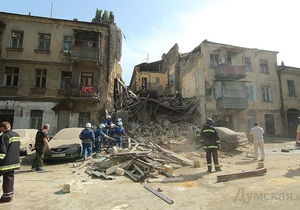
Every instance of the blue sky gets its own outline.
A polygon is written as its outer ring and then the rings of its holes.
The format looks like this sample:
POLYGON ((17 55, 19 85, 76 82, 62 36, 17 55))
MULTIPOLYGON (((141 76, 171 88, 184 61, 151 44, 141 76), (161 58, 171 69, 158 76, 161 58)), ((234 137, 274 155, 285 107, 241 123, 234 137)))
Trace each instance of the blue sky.
POLYGON ((21 14, 30 14, 34 16, 50 17, 71 20, 75 18, 81 21, 90 21, 95 17, 96 8, 114 13, 116 23, 121 29, 124 35, 121 63, 123 71, 123 80, 129 85, 134 66, 144 62, 151 62, 160 60, 162 54, 168 52, 176 42, 179 46, 179 51, 183 53, 191 51, 204 40, 244 47, 275 51, 279 52, 277 59, 279 65, 283 59, 285 65, 300 68, 300 62, 298 50, 300 46, 299 41, 300 33, 297 25, 300 18, 300 14, 298 10, 298 0, 226 0, 102 0, 88 0, 82 1, 71 0, 0 0, 0 11, 21 14))

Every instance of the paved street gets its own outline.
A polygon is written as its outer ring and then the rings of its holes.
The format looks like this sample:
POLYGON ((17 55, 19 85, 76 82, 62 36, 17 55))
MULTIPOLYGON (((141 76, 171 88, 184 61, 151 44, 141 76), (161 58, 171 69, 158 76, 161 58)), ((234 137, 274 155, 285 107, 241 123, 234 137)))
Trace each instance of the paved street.
POLYGON ((33 156, 23 158, 22 165, 22 173, 17 173, 15 181, 15 197, 12 203, 1 204, 1 209, 93 209, 115 210, 119 209, 138 210, 145 209, 149 210, 164 209, 243 209, 299 209, 297 206, 300 200, 300 171, 299 160, 300 150, 295 150, 293 141, 276 139, 271 143, 267 139, 266 148, 266 159, 264 164, 267 169, 267 174, 260 176, 233 180, 225 182, 217 182, 216 175, 255 170, 259 162, 252 160, 253 149, 251 145, 247 145, 234 152, 224 154, 220 160, 224 171, 207 174, 204 162, 200 168, 184 167, 174 171, 174 175, 183 177, 184 181, 169 183, 136 183, 127 177, 115 175, 116 180, 105 180, 90 176, 84 172, 85 168, 73 167, 73 163, 59 163, 46 165, 48 172, 43 173, 31 172, 23 172, 29 169, 33 156), (144 184, 156 190, 160 189, 163 196, 175 202, 170 204, 146 189, 144 184), (72 193, 62 193, 63 184, 73 182, 72 193), (280 152, 283 148, 290 152, 280 152))

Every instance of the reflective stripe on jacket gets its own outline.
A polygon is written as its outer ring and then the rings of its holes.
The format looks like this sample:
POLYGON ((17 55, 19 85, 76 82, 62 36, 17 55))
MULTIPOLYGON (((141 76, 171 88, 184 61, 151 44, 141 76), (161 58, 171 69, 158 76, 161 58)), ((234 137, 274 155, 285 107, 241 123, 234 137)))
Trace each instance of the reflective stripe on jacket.
POLYGON ((217 131, 213 127, 209 125, 205 125, 202 129, 200 138, 204 149, 217 149, 219 147, 220 141, 217 131))
POLYGON ((0 172, 5 172, 14 170, 20 168, 20 139, 19 134, 11 130, 6 131, 8 132, 3 133, 0 137, 0 172))

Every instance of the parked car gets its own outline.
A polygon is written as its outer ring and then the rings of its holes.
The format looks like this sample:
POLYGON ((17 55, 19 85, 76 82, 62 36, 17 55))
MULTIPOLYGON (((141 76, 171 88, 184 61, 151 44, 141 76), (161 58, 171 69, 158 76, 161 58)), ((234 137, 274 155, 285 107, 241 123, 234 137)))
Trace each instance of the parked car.
POLYGON ((82 146, 81 141, 79 137, 80 132, 84 129, 82 128, 74 127, 76 128, 65 128, 61 130, 53 136, 53 138, 49 141, 50 147, 51 145, 51 150, 47 150, 45 153, 44 160, 54 160, 73 159, 77 159, 81 157, 82 157, 82 146))
POLYGON ((28 155, 32 153, 32 152, 35 148, 35 141, 36 133, 39 131, 36 129, 13 129, 13 131, 14 131, 20 135, 20 153, 23 154, 28 155))
POLYGON ((242 132, 237 132, 225 127, 215 127, 216 131, 217 131, 221 141, 220 146, 221 144, 221 151, 227 151, 231 149, 235 149, 240 145, 246 144, 248 141, 248 139, 246 133, 242 132))

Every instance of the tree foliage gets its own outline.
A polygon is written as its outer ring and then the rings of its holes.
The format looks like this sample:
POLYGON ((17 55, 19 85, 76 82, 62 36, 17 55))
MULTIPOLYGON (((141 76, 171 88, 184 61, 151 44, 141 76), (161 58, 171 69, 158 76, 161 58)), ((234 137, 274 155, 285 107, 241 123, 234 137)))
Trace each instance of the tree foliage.
POLYGON ((109 14, 107 10, 104 10, 103 14, 102 15, 102 10, 99 10, 97 7, 95 16, 92 20, 93 23, 100 23, 109 22, 110 20, 109 14))

